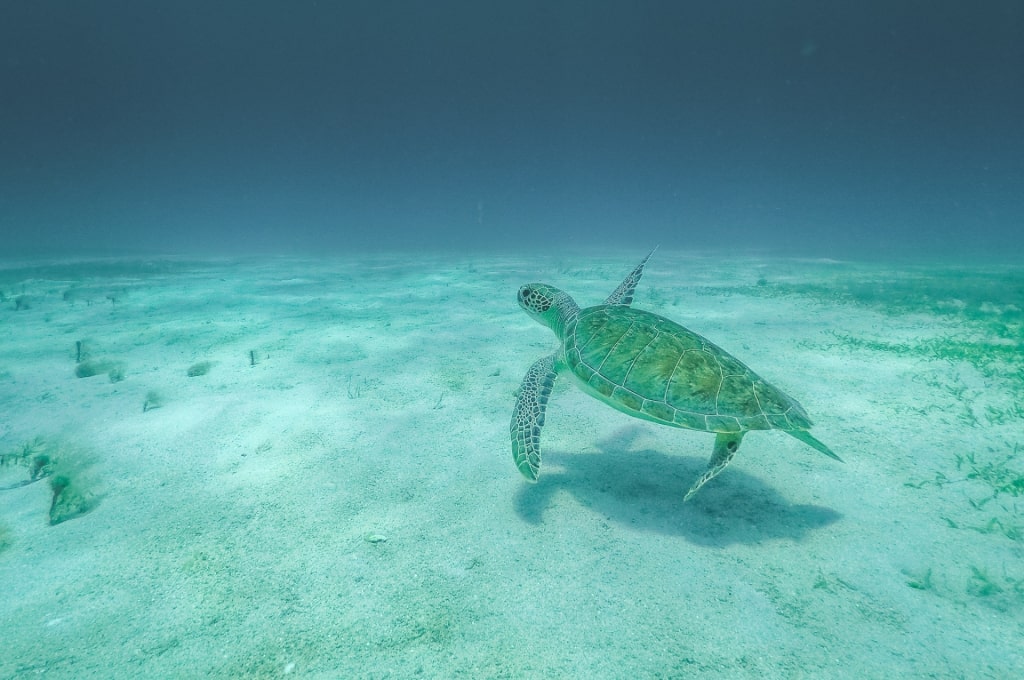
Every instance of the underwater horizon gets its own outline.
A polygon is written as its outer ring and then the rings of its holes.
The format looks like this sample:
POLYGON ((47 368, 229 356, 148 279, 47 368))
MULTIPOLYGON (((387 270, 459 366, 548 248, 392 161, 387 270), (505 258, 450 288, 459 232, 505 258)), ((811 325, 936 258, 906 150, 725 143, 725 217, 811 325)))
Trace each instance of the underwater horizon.
POLYGON ((104 678, 1016 678, 1024 664, 1024 6, 1017 0, 719 3, 581 1, 443 2, 58 2, 0 5, 0 580, 0 678, 104 678))

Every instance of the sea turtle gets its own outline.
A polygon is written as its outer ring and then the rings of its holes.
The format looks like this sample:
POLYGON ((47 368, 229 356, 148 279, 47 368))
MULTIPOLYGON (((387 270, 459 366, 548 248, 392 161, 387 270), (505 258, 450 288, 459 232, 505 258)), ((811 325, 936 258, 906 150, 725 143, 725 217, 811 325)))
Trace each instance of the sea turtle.
POLYGON ((529 481, 537 480, 541 461, 540 438, 547 403, 558 373, 567 373, 584 392, 629 415, 665 425, 716 433, 716 441, 707 469, 690 488, 683 500, 687 500, 729 464, 747 430, 780 429, 837 461, 841 459, 807 431, 812 422, 798 401, 766 382, 738 360, 703 337, 666 318, 629 306, 652 250, 601 305, 581 309, 568 294, 552 286, 538 283, 523 285, 518 292, 518 304, 534 319, 553 330, 561 344, 554 353, 539 359, 530 367, 519 389, 510 428, 513 455, 516 466, 529 481))

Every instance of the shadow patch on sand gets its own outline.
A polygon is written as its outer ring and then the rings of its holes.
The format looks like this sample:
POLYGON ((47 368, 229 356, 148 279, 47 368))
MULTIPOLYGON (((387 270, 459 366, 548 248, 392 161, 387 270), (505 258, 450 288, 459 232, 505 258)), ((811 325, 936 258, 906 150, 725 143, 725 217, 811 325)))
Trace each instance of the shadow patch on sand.
MULTIPOLYGON (((596 454, 548 452, 544 462, 554 469, 542 474, 537 484, 522 487, 515 500, 515 508, 522 519, 532 524, 542 524, 546 511, 563 491, 572 495, 577 502, 613 522, 639 530, 681 536, 696 544, 719 548, 738 543, 753 544, 768 540, 801 540, 810 532, 837 522, 843 516, 830 508, 814 505, 793 505, 763 480, 744 472, 738 466, 732 465, 690 501, 684 504, 683 495, 707 464, 705 460, 645 450, 633 451, 621 449, 596 454)), ((788 480, 795 485, 800 480, 788 480)))

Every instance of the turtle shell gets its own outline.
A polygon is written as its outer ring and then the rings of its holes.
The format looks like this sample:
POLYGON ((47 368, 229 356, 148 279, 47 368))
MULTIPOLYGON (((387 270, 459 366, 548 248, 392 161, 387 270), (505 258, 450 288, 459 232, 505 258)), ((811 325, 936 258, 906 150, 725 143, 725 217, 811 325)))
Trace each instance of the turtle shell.
POLYGON ((574 322, 566 327, 564 339, 564 361, 588 392, 628 414, 674 426, 712 432, 738 432, 755 429, 807 429, 811 424, 806 413, 794 399, 767 383, 734 357, 701 336, 664 317, 622 305, 602 305, 582 310, 574 322))

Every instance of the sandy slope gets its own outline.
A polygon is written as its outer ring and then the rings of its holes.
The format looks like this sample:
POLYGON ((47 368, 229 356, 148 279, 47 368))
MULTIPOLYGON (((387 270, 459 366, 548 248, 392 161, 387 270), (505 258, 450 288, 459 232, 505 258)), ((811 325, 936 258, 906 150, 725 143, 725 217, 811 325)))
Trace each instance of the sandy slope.
MULTIPOLYGON (((528 486, 512 466, 507 429, 514 390, 530 362, 555 346, 552 335, 518 311, 514 295, 519 283, 541 279, 566 288, 584 305, 601 301, 644 253, 544 260, 474 257, 356 260, 152 261, 10 264, 0 266, 0 453, 12 452, 39 435, 60 454, 98 505, 83 515, 50 527, 48 480, 0 492, 0 676, 5 677, 578 677, 1010 677, 1024 665, 1024 506, 1021 359, 998 349, 1020 341, 1020 315, 986 294, 1021 282, 1020 271, 915 270, 913 279, 886 267, 775 260, 695 258, 662 251, 652 260, 635 302, 701 332, 802 401, 816 422, 815 433, 847 461, 839 465, 779 432, 749 434, 733 465, 684 506, 681 496, 705 465, 713 437, 630 420, 560 383, 549 408, 541 482, 528 486), (106 371, 76 379, 76 340, 106 371), (209 361, 207 374, 189 378, 188 368, 209 361)), ((0 487, 23 474, 10 466, 1 471, 0 487)))

